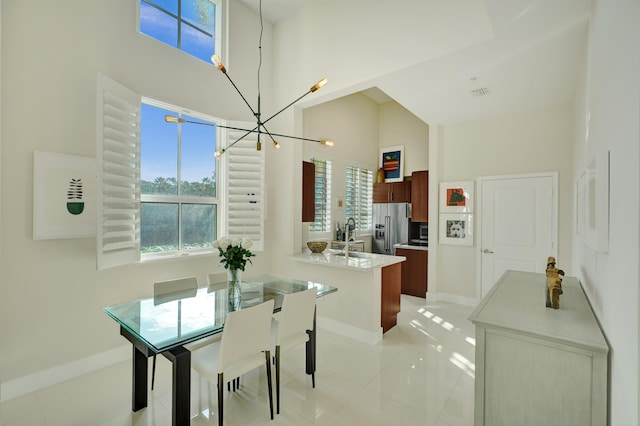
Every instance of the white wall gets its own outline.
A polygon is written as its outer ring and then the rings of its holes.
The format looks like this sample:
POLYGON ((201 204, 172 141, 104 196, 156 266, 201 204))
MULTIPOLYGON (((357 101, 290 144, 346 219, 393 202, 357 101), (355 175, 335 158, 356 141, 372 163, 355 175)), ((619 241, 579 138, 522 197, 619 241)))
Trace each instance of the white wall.
POLYGON ((411 176, 412 171, 429 170, 429 126, 401 105, 394 101, 390 101, 379 105, 379 148, 400 145, 405 145, 405 155, 404 176, 411 176))
MULTIPOLYGON (((206 274, 217 270, 218 256, 203 256, 166 262, 145 263, 95 272, 95 238, 34 241, 32 237, 33 150, 37 150, 91 157, 95 157, 95 111, 96 73, 100 71, 143 95, 220 117, 246 120, 252 116, 224 77, 213 67, 136 32, 136 1, 124 0, 84 0, 57 2, 39 0, 2 2, 2 133, 1 194, 2 198, 0 296, 0 379, 3 384, 14 379, 126 345, 115 323, 101 311, 104 306, 151 295, 153 281, 196 274, 200 284, 206 284, 206 274)), ((230 45, 234 52, 257 52, 258 25, 256 16, 239 2, 233 0, 230 18, 231 30, 230 45)), ((255 94, 257 54, 245 57, 233 55, 228 67, 238 85, 255 94)), ((259 253, 252 268, 258 273, 268 265, 268 253, 259 253)), ((271 31, 268 25, 264 30, 268 41, 271 31)), ((266 78, 270 80, 269 66, 265 68, 266 78)))
POLYGON ((609 252, 597 252, 576 239, 573 248, 575 255, 575 271, 586 291, 603 328, 610 345, 610 425, 640 424, 639 399, 639 302, 640 188, 640 57, 637 52, 640 38, 640 3, 636 1, 600 1, 596 2, 590 27, 588 52, 582 88, 576 104, 574 166, 574 181, 594 156, 610 151, 610 195, 609 252))
MULTIPOLYGON (((430 155, 435 157, 437 168, 430 173, 430 182, 474 180, 482 176, 489 176, 554 171, 559 171, 559 248, 558 263, 570 276, 572 263, 573 201, 573 189, 572 148, 573 132, 572 123, 572 105, 560 105, 543 109, 474 121, 443 126, 438 126, 437 140, 430 140, 430 155)), ((433 214, 429 246, 437 251, 437 259, 432 277, 435 281, 429 283, 430 289, 454 300, 463 302, 476 300, 476 259, 478 248, 477 239, 472 247, 453 246, 437 244, 437 222, 433 214)), ((431 200, 438 196, 437 189, 431 200)))

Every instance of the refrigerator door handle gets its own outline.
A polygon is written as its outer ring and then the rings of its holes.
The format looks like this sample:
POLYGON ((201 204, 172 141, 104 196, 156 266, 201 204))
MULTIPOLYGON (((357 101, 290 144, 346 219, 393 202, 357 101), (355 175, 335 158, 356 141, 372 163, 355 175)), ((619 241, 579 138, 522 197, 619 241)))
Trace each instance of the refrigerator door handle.
POLYGON ((385 236, 384 248, 387 253, 388 253, 390 249, 390 224, 391 226, 390 220, 390 216, 385 216, 385 231, 386 229, 385 236))

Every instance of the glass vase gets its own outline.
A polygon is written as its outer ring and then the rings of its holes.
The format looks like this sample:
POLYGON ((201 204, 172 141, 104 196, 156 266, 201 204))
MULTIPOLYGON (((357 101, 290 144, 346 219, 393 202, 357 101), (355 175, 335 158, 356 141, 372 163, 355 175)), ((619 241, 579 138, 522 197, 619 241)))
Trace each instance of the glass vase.
POLYGON ((238 269, 227 269, 228 287, 228 304, 229 312, 234 311, 240 309, 241 305, 241 290, 242 270, 238 269))

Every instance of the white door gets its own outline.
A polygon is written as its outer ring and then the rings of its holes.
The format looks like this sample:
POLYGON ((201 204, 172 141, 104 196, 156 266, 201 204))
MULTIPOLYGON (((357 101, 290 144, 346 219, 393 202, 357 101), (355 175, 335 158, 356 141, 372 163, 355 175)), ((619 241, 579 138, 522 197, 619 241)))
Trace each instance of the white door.
MULTIPOLYGON (((481 296, 484 297, 507 269, 531 272, 545 272, 548 256, 557 257, 557 202, 556 197, 557 173, 550 174, 479 178, 481 193, 481 232, 480 236, 481 276, 481 296)), ((545 298, 541 289, 541 301, 545 298)))

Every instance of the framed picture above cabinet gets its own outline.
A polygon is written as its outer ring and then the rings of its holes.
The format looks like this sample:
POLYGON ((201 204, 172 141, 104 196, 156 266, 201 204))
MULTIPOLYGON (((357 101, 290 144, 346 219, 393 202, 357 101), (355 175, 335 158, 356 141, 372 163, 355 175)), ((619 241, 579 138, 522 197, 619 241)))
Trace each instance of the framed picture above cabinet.
POLYGON ((388 147, 381 149, 380 156, 380 167, 383 169, 384 173, 385 182, 402 182, 404 178, 404 145, 388 147))

